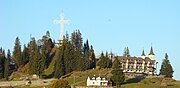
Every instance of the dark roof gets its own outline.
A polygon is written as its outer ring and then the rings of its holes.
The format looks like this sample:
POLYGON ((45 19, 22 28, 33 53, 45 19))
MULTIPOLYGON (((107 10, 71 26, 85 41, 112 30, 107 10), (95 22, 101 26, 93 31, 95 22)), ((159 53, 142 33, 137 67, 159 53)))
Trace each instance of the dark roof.
POLYGON ((145 56, 144 49, 143 50, 141 56, 145 56))
POLYGON ((152 45, 150 51, 149 55, 155 55, 153 51, 152 45))
POLYGON ((143 63, 144 60, 146 64, 147 63, 149 63, 147 62, 154 63, 155 61, 156 60, 152 60, 148 57, 144 57, 146 58, 144 59, 140 57, 129 57, 121 56, 117 56, 118 60, 119 60, 123 63, 125 63, 128 59, 129 63, 135 63, 133 62, 137 61, 137 63, 143 63))

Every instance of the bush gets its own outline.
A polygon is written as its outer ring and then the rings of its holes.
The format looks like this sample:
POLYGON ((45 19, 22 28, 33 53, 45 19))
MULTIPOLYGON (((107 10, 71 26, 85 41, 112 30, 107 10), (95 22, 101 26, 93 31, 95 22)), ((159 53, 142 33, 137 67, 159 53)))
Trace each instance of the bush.
POLYGON ((54 80, 52 83, 52 88, 70 88, 70 84, 69 86, 68 81, 65 80, 61 78, 57 80, 54 80))

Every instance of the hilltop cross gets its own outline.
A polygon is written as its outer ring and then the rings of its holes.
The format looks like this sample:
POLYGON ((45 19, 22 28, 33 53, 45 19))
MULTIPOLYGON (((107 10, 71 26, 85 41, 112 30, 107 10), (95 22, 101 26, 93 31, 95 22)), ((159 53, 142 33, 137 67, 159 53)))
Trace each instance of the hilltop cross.
POLYGON ((65 24, 69 24, 70 22, 70 20, 64 20, 64 15, 65 14, 61 13, 60 18, 60 20, 55 20, 54 23, 56 24, 60 24, 60 41, 64 40, 63 39, 64 33, 63 35, 64 31, 64 26, 65 24))

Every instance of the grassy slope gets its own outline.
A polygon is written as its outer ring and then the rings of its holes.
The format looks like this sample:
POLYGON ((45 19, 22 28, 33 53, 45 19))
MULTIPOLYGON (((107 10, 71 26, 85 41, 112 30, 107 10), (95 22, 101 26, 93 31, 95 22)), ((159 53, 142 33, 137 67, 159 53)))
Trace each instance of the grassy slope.
MULTIPOLYGON (((168 80, 157 78, 146 78, 141 80, 133 79, 129 79, 127 77, 125 81, 128 83, 122 85, 122 88, 180 88, 180 81, 176 81, 168 80), (167 86, 163 86, 162 83, 165 83, 166 85, 167 86)), ((86 86, 86 82, 87 76, 98 75, 102 76, 103 75, 109 71, 111 70, 109 69, 103 69, 99 70, 92 70, 82 71, 84 72, 80 71, 72 72, 72 73, 69 77, 65 78, 69 83, 71 85, 86 86), (75 85, 74 83, 75 80, 75 85)), ((112 74, 109 74, 107 75, 109 79, 109 76, 112 74)))
MULTIPOLYGON (((142 80, 132 79, 134 80, 126 78, 126 82, 128 83, 122 85, 122 88, 180 88, 180 81, 175 81, 162 79, 154 78, 146 78, 142 80), (166 86, 162 86, 162 83, 168 84, 166 86)), ((71 85, 86 86, 86 80, 88 76, 92 76, 94 75, 98 76, 99 75, 101 76, 105 74, 112 69, 102 69, 100 70, 95 70, 79 71, 75 71, 70 74, 69 75, 69 76, 65 78, 69 83, 71 85)), ((14 88, 33 88, 35 87, 33 86, 34 87, 26 86, 18 86, 14 88)), ((35 88, 41 88, 44 86, 38 86, 36 87, 35 88)), ((111 75, 112 74, 108 74, 107 77, 109 78, 111 75)))
POLYGON ((71 76, 70 76, 66 78, 65 78, 69 83, 70 85, 77 85, 86 86, 86 80, 88 76, 94 76, 92 75, 100 76, 98 75, 102 76, 110 70, 111 69, 94 70, 96 69, 92 70, 89 70, 81 72, 83 71, 80 71, 72 72, 71 76), (74 83, 75 81, 75 84, 74 83))
POLYGON ((136 83, 137 82, 125 84, 122 85, 122 88, 180 88, 180 81, 172 81, 168 80, 164 81, 165 79, 151 78, 147 78, 142 80, 141 81, 136 83), (164 82, 166 85, 163 85, 164 82))

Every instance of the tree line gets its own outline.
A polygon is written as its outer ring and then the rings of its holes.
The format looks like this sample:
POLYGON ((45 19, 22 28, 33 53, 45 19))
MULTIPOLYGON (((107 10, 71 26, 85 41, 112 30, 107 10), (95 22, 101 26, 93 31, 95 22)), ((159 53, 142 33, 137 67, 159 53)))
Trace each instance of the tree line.
POLYGON ((81 34, 79 30, 76 30, 71 34, 70 39, 68 34, 64 35, 64 39, 60 45, 56 46, 55 44, 50 37, 50 34, 48 30, 46 33, 47 34, 43 36, 42 39, 37 40, 33 37, 30 38, 30 42, 26 45, 25 43, 22 50, 22 48, 19 37, 16 37, 13 50, 11 55, 9 49, 7 55, 5 55, 5 50, 1 49, 2 54, 0 54, 0 78, 8 77, 11 73, 15 71, 17 71, 25 66, 27 66, 27 70, 25 73, 32 75, 32 74, 43 75, 45 70, 46 69, 47 69, 53 59, 55 59, 54 70, 53 74, 55 78, 58 78, 73 71, 83 71, 89 69, 95 68, 96 66, 96 60, 94 50, 92 45, 89 45, 89 41, 87 40, 83 44, 83 39, 81 34), (8 76, 6 74, 8 71, 8 76), (12 67, 7 67, 7 66, 11 66, 12 67), (55 49, 54 50, 54 51, 51 50, 55 49))
POLYGON ((5 49, 4 51, 1 47, 0 52, 0 80, 2 78, 6 78, 4 79, 8 80, 8 76, 9 76, 11 72, 12 74, 12 69, 10 69, 10 65, 11 55, 9 48, 6 56, 5 51, 5 49))

